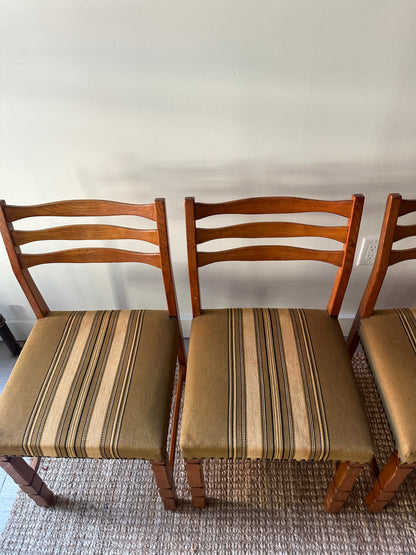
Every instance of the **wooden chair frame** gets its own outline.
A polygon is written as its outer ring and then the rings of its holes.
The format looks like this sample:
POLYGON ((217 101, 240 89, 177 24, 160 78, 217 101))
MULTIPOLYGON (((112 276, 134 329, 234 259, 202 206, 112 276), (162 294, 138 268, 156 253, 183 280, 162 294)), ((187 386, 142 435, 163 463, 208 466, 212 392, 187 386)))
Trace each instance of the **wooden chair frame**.
MULTIPOLYGON (((179 330, 178 352, 179 372, 175 400, 172 430, 168 457, 161 461, 150 461, 161 497, 166 509, 176 509, 177 500, 172 474, 174 462, 181 392, 186 370, 186 357, 182 331, 179 318, 175 288, 171 265, 165 205, 164 199, 158 198, 151 204, 131 204, 102 200, 68 200, 30 206, 19 206, 7 205, 5 201, 0 201, 0 228, 13 271, 35 314, 38 319, 45 317, 49 312, 49 308, 28 270, 37 265, 52 263, 86 263, 139 262, 148 264, 161 269, 169 316, 178 320, 179 330), (99 224, 76 224, 36 230, 24 231, 14 229, 13 223, 21 219, 41 216, 74 217, 91 216, 95 217, 120 215, 141 217, 154 222, 156 226, 151 229, 141 229, 99 224), (146 253, 116 248, 91 247, 87 248, 76 248, 41 254, 24 254, 21 250, 22 246, 30 242, 49 240, 98 240, 130 239, 145 241, 159 248, 156 252, 146 253)), ((28 465, 22 457, 0 456, 0 465, 16 482, 25 491, 41 506, 49 506, 53 501, 53 495, 36 473, 40 460, 35 457, 32 466, 28 465)))
MULTIPOLYGON (((372 315, 389 266, 407 260, 416 259, 416 248, 404 249, 394 249, 394 243, 402 239, 416 235, 416 225, 402 225, 398 223, 400 217, 416 211, 416 200, 404 200, 400 194, 392 193, 388 195, 379 241, 379 245, 374 265, 360 304, 353 324, 347 340, 347 345, 352 358, 359 342, 359 327, 362 318, 366 318, 372 315)), ((405 478, 416 466, 402 463, 398 455, 397 451, 394 451, 381 473, 374 458, 372 466, 376 478, 372 488, 366 499, 367 508, 369 512, 380 512, 393 496, 405 478)))
MULTIPOLYGON (((193 197, 185 198, 185 208, 189 275, 193 314, 194 318, 201 314, 201 298, 199 280, 199 267, 222 261, 242 260, 246 261, 275 260, 316 260, 336 265, 338 269, 327 307, 328 314, 334 317, 338 316, 351 273, 364 203, 364 195, 356 194, 349 200, 332 201, 287 197, 263 197, 243 199, 220 203, 197 203, 193 197), (274 214, 325 212, 345 217, 348 221, 344 226, 323 226, 286 222, 276 222, 248 223, 212 228, 197 227, 197 221, 214 215, 225 214, 274 214), (275 246, 257 245, 212 252, 199 251, 199 245, 215 239, 232 238, 275 238, 304 237, 322 237, 342 242, 342 250, 320 250, 281 245, 275 246)), ((365 465, 346 462, 335 463, 335 474, 325 497, 326 511, 338 513, 354 483, 365 465)), ((185 463, 192 496, 192 501, 195 508, 205 508, 205 499, 201 459, 186 459, 185 463)))

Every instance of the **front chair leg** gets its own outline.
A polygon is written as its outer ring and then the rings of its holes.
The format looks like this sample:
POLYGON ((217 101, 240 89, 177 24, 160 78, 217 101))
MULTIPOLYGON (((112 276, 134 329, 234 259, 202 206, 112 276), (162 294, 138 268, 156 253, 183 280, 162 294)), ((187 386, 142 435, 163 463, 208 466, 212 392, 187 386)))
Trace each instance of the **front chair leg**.
POLYGON ((338 513, 348 496, 357 478, 365 466, 362 464, 347 462, 338 462, 335 466, 335 473, 325 496, 324 501, 326 511, 332 513, 338 513))
POLYGON ((194 508, 203 509, 206 505, 204 491, 202 468, 201 464, 201 460, 197 459, 186 459, 185 464, 189 485, 191 490, 192 500, 192 504, 194 508))
POLYGON ((0 456, 0 467, 6 471, 25 493, 27 493, 39 506, 48 507, 54 502, 54 495, 39 476, 34 468, 27 463, 22 457, 12 456, 0 456))
POLYGON ((150 462, 164 507, 169 510, 175 510, 177 506, 177 498, 176 491, 173 479, 173 475, 172 468, 168 460, 157 462, 152 460, 150 462))
POLYGON ((365 501, 366 502, 367 510, 371 513, 380 512, 393 496, 409 473, 416 467, 414 464, 405 464, 400 461, 397 451, 394 451, 385 467, 379 475, 378 475, 365 501))

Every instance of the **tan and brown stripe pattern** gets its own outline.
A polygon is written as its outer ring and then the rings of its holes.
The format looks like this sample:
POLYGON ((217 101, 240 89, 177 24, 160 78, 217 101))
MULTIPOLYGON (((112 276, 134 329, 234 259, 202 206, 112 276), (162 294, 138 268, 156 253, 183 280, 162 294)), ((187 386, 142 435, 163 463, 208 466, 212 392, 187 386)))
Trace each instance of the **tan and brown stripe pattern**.
POLYGON ((228 309, 229 374, 228 383, 228 458, 251 458, 325 460, 329 454, 329 436, 319 377, 305 312, 299 309, 228 309))
POLYGON ((145 310, 122 311, 98 311, 72 312, 69 316, 54 355, 31 413, 23 439, 23 449, 29 455, 39 456, 119 458, 117 447, 141 332, 145 310))
POLYGON ((395 309, 396 314, 397 314, 400 321, 414 352, 416 353, 416 319, 414 314, 411 309, 395 309))

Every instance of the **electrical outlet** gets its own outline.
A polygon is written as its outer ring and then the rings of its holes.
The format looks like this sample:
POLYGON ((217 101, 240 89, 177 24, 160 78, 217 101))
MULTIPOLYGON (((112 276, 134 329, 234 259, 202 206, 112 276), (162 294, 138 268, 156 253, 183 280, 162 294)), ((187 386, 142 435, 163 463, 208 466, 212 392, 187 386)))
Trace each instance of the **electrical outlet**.
POLYGON ((378 248, 378 236, 370 236, 368 237, 364 237, 359 254, 357 262, 357 265, 370 265, 374 264, 378 248))

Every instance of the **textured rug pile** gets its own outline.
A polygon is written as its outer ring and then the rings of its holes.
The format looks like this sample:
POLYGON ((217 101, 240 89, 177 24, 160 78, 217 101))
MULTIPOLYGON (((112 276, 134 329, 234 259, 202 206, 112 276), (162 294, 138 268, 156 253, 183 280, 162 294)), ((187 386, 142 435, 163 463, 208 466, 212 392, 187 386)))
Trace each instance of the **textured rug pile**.
MULTIPOLYGON (((0 541, 0 554, 29 553, 33 554, 66 553, 122 554, 131 553, 321 553, 416 553, 416 471, 407 479, 394 499, 382 513, 370 516, 365 510, 364 499, 373 479, 368 468, 361 476, 345 506, 338 515, 329 515, 323 509, 323 498, 333 474, 332 463, 236 461, 205 461, 204 466, 209 507, 202 511, 192 509, 182 460, 178 452, 174 475, 181 504, 176 512, 165 511, 162 507, 148 462, 137 461, 43 460, 40 474, 57 496, 56 506, 46 510, 38 507, 20 492, 0 541)), ((384 464, 392 447, 390 432, 380 407, 379 399, 363 355, 356 355, 353 362, 377 448, 379 462, 384 464)))

